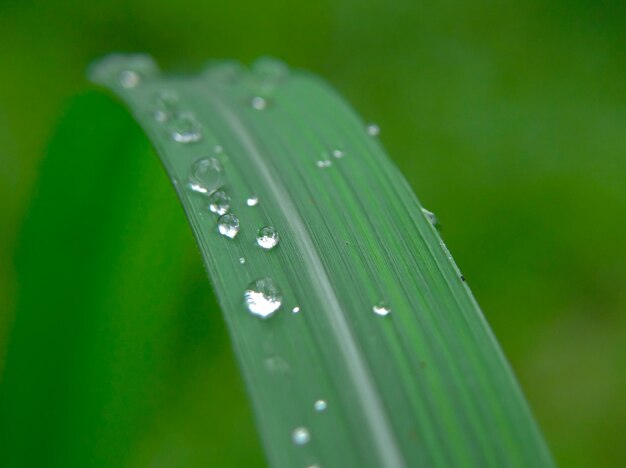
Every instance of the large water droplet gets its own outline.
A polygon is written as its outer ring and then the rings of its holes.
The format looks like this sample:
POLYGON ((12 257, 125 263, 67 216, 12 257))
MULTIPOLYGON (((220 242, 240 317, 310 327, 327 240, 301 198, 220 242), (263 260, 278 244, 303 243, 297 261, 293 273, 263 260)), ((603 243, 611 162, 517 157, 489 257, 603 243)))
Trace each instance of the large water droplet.
POLYGON ((218 230, 220 234, 227 237, 232 239, 238 234, 240 225, 239 220, 234 214, 230 213, 226 213, 218 218, 218 230))
POLYGON ((267 250, 274 248, 279 242, 279 233, 273 226, 267 226, 260 229, 257 234, 256 240, 258 245, 267 250))
POLYGON ((254 109, 259 110, 263 110, 267 108, 269 103, 267 99, 263 97, 259 96, 256 96, 251 99, 251 105, 254 109))
POLYGON ((179 102, 178 95, 174 91, 168 90, 164 90, 156 93, 154 100, 154 119, 160 122, 166 122, 174 115, 178 107, 179 102))
POLYGON ((380 133, 380 127, 376 124, 372 124, 369 124, 366 128, 367 133, 371 136, 378 136, 380 133))
POLYGON ((202 129, 200 123, 193 112, 182 112, 175 115, 172 121, 171 135, 174 140, 180 143, 193 143, 202 139, 202 129))
POLYGON ((257 206, 259 201, 258 197, 254 196, 250 196, 246 201, 247 206, 252 207, 257 206))
POLYGON ((230 197, 224 192, 220 190, 214 192, 210 195, 208 200, 209 204, 209 210, 214 213, 221 215, 225 214, 229 210, 230 206, 230 197))
POLYGON ((275 311, 279 309, 282 303, 282 293, 271 278, 264 278, 253 282, 249 285, 244 294, 244 298, 247 309, 253 314, 265 318, 271 316, 275 311))
POLYGON ((374 305, 372 309, 374 313, 380 316, 386 316, 390 314, 391 313, 391 309, 388 305, 383 302, 381 302, 375 305, 374 305))
POLYGON ((332 161, 330 160, 320 160, 316 161, 316 166, 321 169, 330 167, 332 163, 332 161))
POLYGON ((221 163, 216 158, 203 158, 196 161, 192 167, 190 177, 190 188, 197 192, 205 194, 213 192, 222 186, 223 182, 223 172, 221 163))
POLYGON ((327 402, 324 400, 320 400, 322 399, 315 401, 314 405, 314 409, 319 412, 325 411, 327 407, 327 402))
POLYGON ((309 432, 307 428, 303 427, 299 427, 294 429, 292 433, 292 441, 297 445, 305 445, 310 441, 311 437, 309 432))
POLYGON ((441 227, 438 219, 434 213, 424 208, 421 208, 421 210, 433 227, 435 227, 439 231, 441 227))

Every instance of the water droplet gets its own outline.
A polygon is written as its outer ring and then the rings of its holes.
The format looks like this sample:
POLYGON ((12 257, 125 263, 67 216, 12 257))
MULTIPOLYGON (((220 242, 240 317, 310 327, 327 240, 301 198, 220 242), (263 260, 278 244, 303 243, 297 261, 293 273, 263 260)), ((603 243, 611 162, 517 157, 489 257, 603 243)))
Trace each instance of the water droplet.
POLYGON ((154 100, 154 118, 159 122, 167 122, 175 113, 179 103, 178 96, 174 91, 166 90, 156 93, 154 100))
POLYGON ((250 196, 246 201, 247 206, 252 207, 257 206, 259 201, 258 197, 254 196, 250 196))
POLYGON ((332 155, 336 158, 342 158, 345 154, 343 150, 338 149, 334 149, 333 151, 332 149, 332 155))
POLYGON ((190 185, 191 189, 197 192, 205 194, 213 192, 222 186, 223 182, 223 174, 221 162, 214 158, 203 158, 196 161, 192 167, 190 177, 190 185))
POLYGON ((288 77, 289 73, 289 68, 284 62, 270 57, 262 57, 255 61, 252 67, 254 73, 259 80, 263 82, 270 82, 274 83, 279 82, 288 77))
POLYGON ((268 370, 273 373, 282 374, 286 374, 290 372, 290 368, 289 364, 285 360, 278 356, 271 356, 265 359, 265 365, 268 370))
POLYGON ((251 105, 254 109, 259 110, 263 110, 267 108, 268 104, 268 102, 266 98, 260 96, 256 96, 251 99, 251 105))
POLYGON ((226 213, 218 218, 218 230, 220 234, 227 237, 232 239, 238 234, 240 225, 239 220, 234 214, 230 213, 226 213))
POLYGON ((219 154, 221 154, 223 151, 223 147, 220 145, 215 145, 213 149, 214 153, 219 154))
POLYGON ((316 166, 319 168, 327 168, 331 166, 332 162, 331 160, 320 160, 316 161, 316 166))
POLYGON ((301 310, 299 306, 295 306, 294 308, 293 306, 292 313, 296 314, 300 312, 300 310, 301 310))
POLYGON ((196 142, 202 139, 202 131, 200 123, 192 112, 182 112, 175 115, 172 122, 172 128, 171 135, 174 140, 180 143, 191 143, 196 142))
POLYGON ((385 302, 381 302, 376 305, 374 305, 372 309, 374 313, 380 316, 385 316, 391 313, 391 308, 384 303, 385 302))
POLYGON ((322 399, 315 401, 314 405, 314 409, 319 412, 325 411, 327 407, 327 402, 324 400, 320 400, 322 399))
POLYGON ((245 303, 248 309, 253 314, 265 318, 271 316, 275 311, 279 309, 282 303, 282 293, 271 278, 263 278, 252 283, 248 286, 244 294, 245 303))
POLYGON ((376 124, 369 124, 366 129, 368 134, 371 136, 378 136, 380 133, 380 127, 376 124))
POLYGON ((435 227, 439 231, 441 227, 439 222, 438 219, 434 213, 424 208, 421 208, 421 210, 433 227, 435 227))
POLYGON ((260 229, 257 234, 256 240, 258 245, 267 250, 274 248, 279 242, 279 233, 273 226, 267 226, 260 229))
POLYGON ((140 84, 142 79, 140 74, 134 70, 126 69, 128 70, 122 70, 119 75, 119 81, 121 86, 125 88, 130 89, 134 88, 140 84))
POLYGON ((297 445, 305 445, 310 441, 311 437, 309 432, 307 428, 303 427, 297 427, 292 433, 292 441, 297 445))
POLYGON ((244 257, 240 257, 239 259, 239 263, 241 264, 245 264, 246 263, 246 259, 244 257))
POLYGON ((225 214, 229 210, 230 206, 230 197, 224 192, 219 190, 212 193, 209 197, 209 210, 214 213, 221 215, 225 214))

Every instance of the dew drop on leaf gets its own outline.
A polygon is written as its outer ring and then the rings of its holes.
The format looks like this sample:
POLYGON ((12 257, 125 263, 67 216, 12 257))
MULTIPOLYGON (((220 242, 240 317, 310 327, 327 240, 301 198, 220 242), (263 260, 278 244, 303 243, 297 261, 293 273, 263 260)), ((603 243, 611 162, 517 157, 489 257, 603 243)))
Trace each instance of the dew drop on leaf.
POLYGON ((205 194, 213 192, 222 186, 223 182, 223 171, 221 163, 216 158, 203 158, 196 161, 192 167, 190 177, 190 188, 197 192, 205 194))
POLYGON ((366 128, 367 133, 371 136, 378 136, 380 133, 380 127, 376 124, 372 124, 369 124, 366 128))
POLYGON ((249 284, 244 294, 244 298, 245 304, 249 312, 262 318, 266 318, 272 315, 275 311, 279 309, 282 304, 282 294, 279 288, 271 278, 263 278, 249 284))
POLYGON ((260 96, 256 96, 251 99, 251 107, 257 110, 263 110, 267 108, 268 106, 268 102, 266 98, 260 96))
POLYGON ((208 206, 210 211, 219 215, 227 213, 230 207, 230 198, 224 191, 218 190, 210 195, 208 200, 209 204, 208 206))
POLYGON ((421 208, 421 210, 428 220, 432 226, 436 228, 439 231, 441 227, 438 219, 434 213, 424 208, 421 208))
POLYGON ((257 234, 256 240, 258 245, 264 249, 269 250, 274 248, 279 242, 279 233, 273 226, 267 226, 260 229, 257 234))
POLYGON ((301 310, 299 306, 295 306, 294 308, 293 306, 292 313, 296 314, 300 312, 300 310, 301 310))
POLYGON ((220 234, 224 236, 232 239, 238 234, 240 225, 239 220, 234 214, 230 213, 226 213, 218 218, 218 230, 220 234))
POLYGON ((377 303, 379 304, 374 305, 372 309, 374 313, 380 316, 386 316, 390 314, 392 309, 383 302, 377 303))
POLYGON ((320 160, 316 161, 316 166, 321 169, 330 167, 332 163, 332 161, 330 160, 320 160))
POLYGON ((119 81, 121 86, 127 89, 131 89, 134 88, 140 84, 142 79, 140 74, 136 70, 127 69, 121 71, 119 75, 119 81))
POLYGON ((292 433, 292 441, 297 445, 305 445, 311 440, 310 434, 307 428, 303 427, 297 427, 292 433))
POLYGON ((247 206, 252 207, 257 206, 259 201, 258 197, 254 196, 250 196, 246 201, 247 206))
POLYGON ((315 401, 314 405, 314 409, 319 412, 322 412, 326 410, 327 406, 327 402, 324 400, 320 400, 322 399, 315 401))
POLYGON ((179 102, 178 96, 174 91, 168 90, 162 90, 157 93, 154 98, 154 119, 159 122, 165 122, 172 118, 172 116, 176 113, 179 102))
POLYGON ((172 138, 177 142, 186 144, 200 141, 202 138, 202 129, 200 123, 192 112, 183 112, 176 114, 172 120, 171 133, 172 138))

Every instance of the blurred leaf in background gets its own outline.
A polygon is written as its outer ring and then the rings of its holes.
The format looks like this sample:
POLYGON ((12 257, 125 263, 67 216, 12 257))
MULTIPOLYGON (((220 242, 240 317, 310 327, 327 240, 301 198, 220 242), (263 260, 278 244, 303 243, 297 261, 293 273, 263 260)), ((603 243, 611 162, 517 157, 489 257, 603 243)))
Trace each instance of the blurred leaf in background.
MULTIPOLYGON (((67 220, 67 233, 92 233, 96 222, 103 248, 91 277, 83 277, 78 296, 86 300, 85 316, 67 316, 61 304, 47 304, 40 316, 15 316, 16 304, 34 284, 45 285, 45 279, 15 274, 17 239, 45 242, 48 227, 20 229, 32 208, 40 167, 55 174, 54 156, 72 137, 58 135, 49 148, 50 161, 40 165, 66 99, 85 89, 84 69, 93 59, 111 51, 147 51, 172 73, 198 71, 209 58, 234 58, 247 63, 265 53, 325 76, 364 116, 381 124, 381 139, 423 203, 439 215, 446 240, 519 377, 558 463, 563 466, 622 466, 626 461, 622 436, 626 431, 626 243, 626 86, 626 3, 617 1, 454 2, 439 6, 409 1, 308 1, 288 6, 283 2, 129 1, 0 1, 0 216, 0 368, 23 332, 48 346, 14 362, 36 362, 37 353, 49 353, 46 363, 86 351, 68 363, 85 374, 71 392, 62 384, 64 365, 31 369, 33 391, 48 389, 55 411, 68 411, 67 428, 41 427, 36 434, 51 433, 50 445, 92 420, 108 423, 84 435, 101 443, 79 449, 102 455, 100 465, 169 466, 220 461, 220 466, 248 466, 264 463, 222 323, 180 209, 155 157, 147 147, 134 153, 137 159, 120 158, 115 189, 92 190, 93 217, 67 220), (73 392, 89 388, 90 377, 111 382, 101 393, 76 396, 73 392), (89 327, 103 310, 117 310, 107 328, 89 327), (162 302, 155 303, 146 290, 160 291, 162 302), (127 287, 130 280, 143 282, 143 289, 127 287), (149 328, 143 336, 137 325, 147 321, 149 328), (163 247, 166 234, 177 240, 163 247), (183 259, 183 272, 171 256, 183 259)), ((71 276, 90 246, 60 241, 63 205, 51 217, 50 241, 61 248, 48 258, 30 259, 22 248, 17 262, 59 262, 71 276)), ((104 126, 113 113, 129 125, 129 136, 137 148, 147 144, 120 109, 103 107, 100 122, 104 126)), ((82 174, 58 173, 59 193, 82 174)), ((101 160, 90 154, 82 167, 89 173, 101 160)), ((22 440, 26 447, 41 445, 39 440, 22 440)), ((55 272, 51 264, 41 271, 55 272)))

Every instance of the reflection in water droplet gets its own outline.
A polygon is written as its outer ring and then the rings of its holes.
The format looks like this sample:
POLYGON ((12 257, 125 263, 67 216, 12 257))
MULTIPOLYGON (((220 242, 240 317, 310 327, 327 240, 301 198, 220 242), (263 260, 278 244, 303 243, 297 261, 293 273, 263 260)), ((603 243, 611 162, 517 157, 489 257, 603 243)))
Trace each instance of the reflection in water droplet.
POLYGON ((301 310, 299 306, 295 306, 294 308, 293 306, 292 313, 296 314, 300 312, 300 310, 301 310))
POLYGON ((140 84, 141 80, 141 75, 137 71, 128 69, 126 70, 122 70, 119 75, 119 81, 121 86, 125 88, 130 89, 134 88, 140 84))
POLYGON ((250 196, 246 201, 247 206, 253 207, 258 205, 259 199, 258 201, 258 197, 254 196, 250 196))
POLYGON ((205 194, 209 193, 221 187, 223 183, 223 173, 221 164, 216 158, 203 158, 196 161, 192 167, 190 177, 190 188, 197 192, 205 194))
POLYGON ((327 168, 331 166, 332 162, 331 160, 320 160, 316 161, 316 166, 319 168, 327 168))
POLYGON ((292 441, 297 445, 303 445, 307 444, 310 440, 310 434, 307 428, 303 427, 297 427, 292 433, 292 441))
POLYGON ((336 158, 341 158, 345 155, 343 150, 338 149, 334 149, 332 152, 332 155, 336 158))
POLYGON ((366 129, 368 134, 371 136, 378 136, 380 133, 380 129, 378 125, 376 124, 369 124, 366 129))
POLYGON ((267 250, 274 248, 279 242, 279 233, 273 226, 267 226, 260 229, 257 234, 256 240, 258 245, 267 250))
POLYGON ((210 211, 219 215, 223 215, 229 210, 230 206, 230 197, 224 192, 219 190, 212 193, 209 197, 209 207, 210 211))
POLYGON ((421 208, 421 210, 426 217, 430 223, 434 227, 438 230, 442 229, 441 228, 440 224, 438 220, 438 219, 434 213, 424 208, 421 208))
POLYGON ((171 135, 174 140, 180 143, 193 143, 202 139, 202 129, 200 123, 192 112, 182 112, 175 115, 172 121, 171 135))
POLYGON ((245 258, 244 257, 240 257, 239 259, 239 263, 241 264, 245 264, 246 262, 245 258))
POLYGON ((372 309, 374 313, 380 316, 385 316, 391 313, 391 310, 385 303, 381 302, 380 304, 374 305, 372 309))
POLYGON ((166 122, 175 114, 179 102, 177 94, 173 91, 169 90, 164 90, 156 93, 154 100, 154 118, 159 122, 166 122))
POLYGON ((230 213, 226 213, 218 218, 218 230, 220 234, 227 237, 232 239, 238 234, 240 225, 239 220, 234 214, 230 213))
POLYGON ((325 400, 320 400, 322 399, 318 400, 314 403, 314 409, 319 412, 325 411, 327 407, 327 404, 325 400))
POLYGON ((254 109, 259 110, 263 110, 267 108, 268 104, 268 102, 266 98, 260 96, 256 96, 251 99, 251 105, 254 109))
POLYGON ((247 309, 253 314, 262 318, 266 318, 272 315, 275 311, 279 309, 282 303, 282 293, 271 278, 263 278, 252 283, 248 286, 244 294, 244 298, 247 309))

